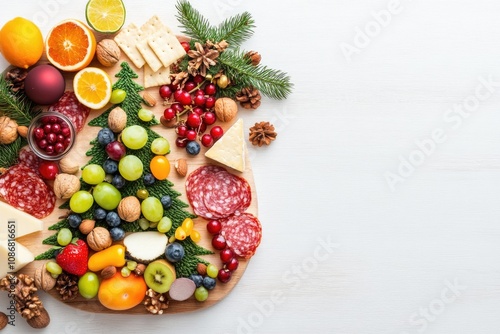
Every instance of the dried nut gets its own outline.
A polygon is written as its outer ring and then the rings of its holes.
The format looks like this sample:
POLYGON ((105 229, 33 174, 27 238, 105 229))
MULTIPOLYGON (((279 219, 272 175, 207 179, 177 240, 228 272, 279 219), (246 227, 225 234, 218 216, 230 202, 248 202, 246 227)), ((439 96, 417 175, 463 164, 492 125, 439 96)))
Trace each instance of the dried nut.
POLYGON ((202 263, 198 263, 197 266, 197 270, 198 274, 202 275, 202 276, 206 275, 207 271, 207 267, 206 265, 202 263))
POLYGON ((102 227, 95 227, 87 236, 87 243, 90 248, 95 251, 100 251, 111 246, 112 242, 112 240, 109 232, 106 228, 102 227))
POLYGON ((19 135, 20 136, 24 138, 26 138, 28 133, 28 127, 24 126, 18 126, 17 131, 19 135))
POLYGON ((50 317, 48 313, 45 308, 41 308, 43 309, 40 309, 40 315, 30 318, 32 319, 27 319, 27 323, 33 328, 39 329, 44 328, 48 326, 50 322, 50 317))
POLYGON ((135 273, 136 274, 140 276, 141 275, 143 275, 146 268, 146 265, 141 263, 139 263, 135 269, 134 271, 135 273))
POLYGON ((121 52, 119 47, 115 41, 111 39, 103 39, 97 44, 96 49, 96 55, 99 62, 104 66, 109 67, 114 65, 118 62, 120 58, 121 52))
POLYGON ((221 121, 222 122, 229 122, 233 119, 234 119, 238 111, 238 107, 236 103, 233 99, 226 97, 222 97, 224 98, 218 98, 215 103, 214 107, 217 119, 221 121))
POLYGON ((2 312, 0 312, 0 330, 4 329, 7 326, 8 322, 8 318, 6 314, 2 312))
POLYGON ((150 107, 154 107, 157 103, 156 99, 149 93, 148 92, 144 92, 143 97, 144 102, 150 107))
POLYGON ((18 131, 17 133, 18 124, 13 120, 6 116, 1 116, 0 119, 0 144, 10 144, 15 141, 18 137, 18 131))
POLYGON ((70 174, 74 174, 78 172, 80 168, 80 166, 74 161, 76 160, 69 157, 70 156, 66 156, 59 161, 59 166, 60 170, 64 173, 70 174))
POLYGON ((118 206, 117 211, 120 218, 128 222, 133 222, 140 218, 141 212, 141 204, 136 196, 127 196, 121 200, 118 206))
POLYGON ((118 133, 122 131, 126 126, 127 120, 127 115, 125 111, 121 108, 120 107, 116 107, 109 113, 108 118, 108 125, 111 130, 116 133, 118 133))
POLYGON ((250 51, 245 54, 245 58, 248 58, 250 61, 251 65, 256 66, 261 62, 261 56, 258 52, 254 51, 250 51))
POLYGON ((160 123, 164 126, 168 128, 172 128, 176 127, 177 121, 175 117, 171 120, 167 120, 164 116, 161 116, 160 119, 160 123))
POLYGON ((46 264, 43 264, 43 265, 37 268, 34 275, 35 285, 39 290, 48 291, 54 288, 55 285, 57 280, 46 270, 46 264))
POLYGON ((177 172, 180 176, 185 176, 187 175, 188 167, 186 159, 182 158, 175 160, 175 165, 174 165, 177 172))
POLYGON ((79 226, 79 229, 81 233, 86 235, 88 234, 94 229, 95 225, 95 220, 89 219, 83 219, 79 226))
POLYGON ((115 266, 108 266, 103 269, 102 268, 101 274, 101 278, 103 279, 107 279, 112 277, 116 274, 116 270, 117 271, 115 266))
POLYGON ((62 199, 68 199, 75 193, 80 190, 81 183, 77 176, 65 173, 61 173, 56 176, 53 187, 54 192, 57 198, 62 199))

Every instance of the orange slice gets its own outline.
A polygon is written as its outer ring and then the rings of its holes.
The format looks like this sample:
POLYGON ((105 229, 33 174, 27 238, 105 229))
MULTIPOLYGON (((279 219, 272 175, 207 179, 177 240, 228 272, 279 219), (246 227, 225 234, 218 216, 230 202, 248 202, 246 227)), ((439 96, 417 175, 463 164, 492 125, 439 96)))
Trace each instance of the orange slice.
POLYGON ((74 92, 78 100, 84 105, 92 109, 101 109, 108 103, 111 97, 112 87, 111 81, 107 73, 100 69, 95 67, 88 67, 81 70, 74 76, 73 85, 74 92))
POLYGON ((89 65, 93 58, 96 47, 96 42, 95 37, 89 27, 77 20, 69 19, 61 22, 57 25, 49 32, 45 42, 46 52, 48 60, 56 67, 64 71, 77 71, 82 69, 89 65))

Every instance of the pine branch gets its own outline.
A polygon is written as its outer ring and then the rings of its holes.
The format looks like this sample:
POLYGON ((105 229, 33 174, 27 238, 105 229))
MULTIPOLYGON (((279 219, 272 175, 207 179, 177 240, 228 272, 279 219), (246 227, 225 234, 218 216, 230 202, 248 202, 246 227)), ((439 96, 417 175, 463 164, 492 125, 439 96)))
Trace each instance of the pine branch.
POLYGON ((188 1, 184 0, 180 0, 176 6, 178 13, 176 16, 183 29, 185 29, 181 31, 188 36, 201 42, 204 43, 208 40, 213 40, 216 35, 216 31, 210 24, 208 20, 203 16, 195 9, 191 5, 188 1))
POLYGON ((40 110, 33 111, 34 104, 26 97, 21 94, 13 94, 7 81, 4 76, 0 76, 0 115, 4 115, 16 121, 18 125, 30 126, 29 125, 31 121, 40 111, 40 110))
POLYGON ((0 168, 8 168, 14 164, 18 158, 19 152, 26 143, 22 137, 18 136, 18 137, 13 143, 5 145, 4 144, 0 145, 0 168))
POLYGON ((217 28, 217 33, 216 38, 214 42, 219 42, 223 40, 229 43, 229 47, 237 47, 239 46, 253 35, 253 28, 255 28, 254 20, 252 18, 250 13, 245 12, 232 17, 231 17, 223 21, 217 28))
POLYGON ((237 49, 235 50, 227 50, 220 54, 217 60, 224 66, 226 75, 234 82, 237 82, 246 87, 252 86, 258 89, 262 94, 275 99, 284 99, 291 93, 293 85, 290 81, 290 77, 286 73, 279 70, 274 70, 262 65, 254 66, 248 63, 248 62, 244 57, 245 53, 237 49))

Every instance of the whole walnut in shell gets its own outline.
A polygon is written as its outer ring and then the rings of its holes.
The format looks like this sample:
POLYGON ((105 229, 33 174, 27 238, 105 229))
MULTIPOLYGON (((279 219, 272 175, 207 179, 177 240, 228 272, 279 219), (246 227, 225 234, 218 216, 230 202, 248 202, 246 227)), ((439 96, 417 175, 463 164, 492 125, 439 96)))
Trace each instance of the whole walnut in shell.
POLYGON ((80 168, 79 164, 74 161, 76 160, 68 155, 64 157, 59 161, 59 166, 60 170, 64 173, 70 174, 74 174, 78 172, 80 168))
POLYGON ((98 61, 104 66, 109 67, 114 65, 118 62, 120 58, 121 52, 119 47, 115 41, 111 39, 103 39, 97 44, 96 49, 96 56, 98 61))
POLYGON ((217 119, 221 121, 222 122, 229 122, 234 119, 238 111, 238 107, 236 103, 233 99, 226 97, 222 97, 224 98, 218 98, 215 103, 214 107, 217 119))
POLYGON ((120 107, 116 107, 109 113, 108 118, 108 125, 111 130, 115 133, 119 133, 126 127, 127 119, 127 115, 125 111, 120 107))
POLYGON ((140 218, 141 212, 141 205, 137 197, 133 196, 129 196, 122 199, 118 205, 117 212, 121 219, 128 222, 133 222, 140 218))
POLYGON ((109 232, 106 228, 102 227, 95 227, 87 236, 87 243, 90 248, 95 251, 100 251, 109 247, 112 243, 112 239, 109 232))
POLYGON ((80 190, 81 183, 77 176, 70 174, 62 173, 57 175, 54 181, 53 189, 55 194, 57 198, 63 199, 67 199, 71 197, 75 193, 80 190))

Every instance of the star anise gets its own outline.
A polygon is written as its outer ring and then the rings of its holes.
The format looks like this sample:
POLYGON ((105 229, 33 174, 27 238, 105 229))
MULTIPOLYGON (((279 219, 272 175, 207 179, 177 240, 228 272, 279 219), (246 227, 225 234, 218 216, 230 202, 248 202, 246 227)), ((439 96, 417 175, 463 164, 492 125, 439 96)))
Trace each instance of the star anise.
POLYGON ((216 64, 216 60, 220 54, 217 50, 206 48, 200 43, 196 41, 195 46, 196 50, 189 50, 187 54, 191 59, 188 63, 188 73, 195 77, 198 73, 204 77, 205 77, 208 69, 216 64))
POLYGON ((260 147, 264 145, 268 145, 277 138, 277 134, 273 125, 268 122, 255 123, 255 125, 250 128, 249 140, 253 145, 257 145, 260 147))

